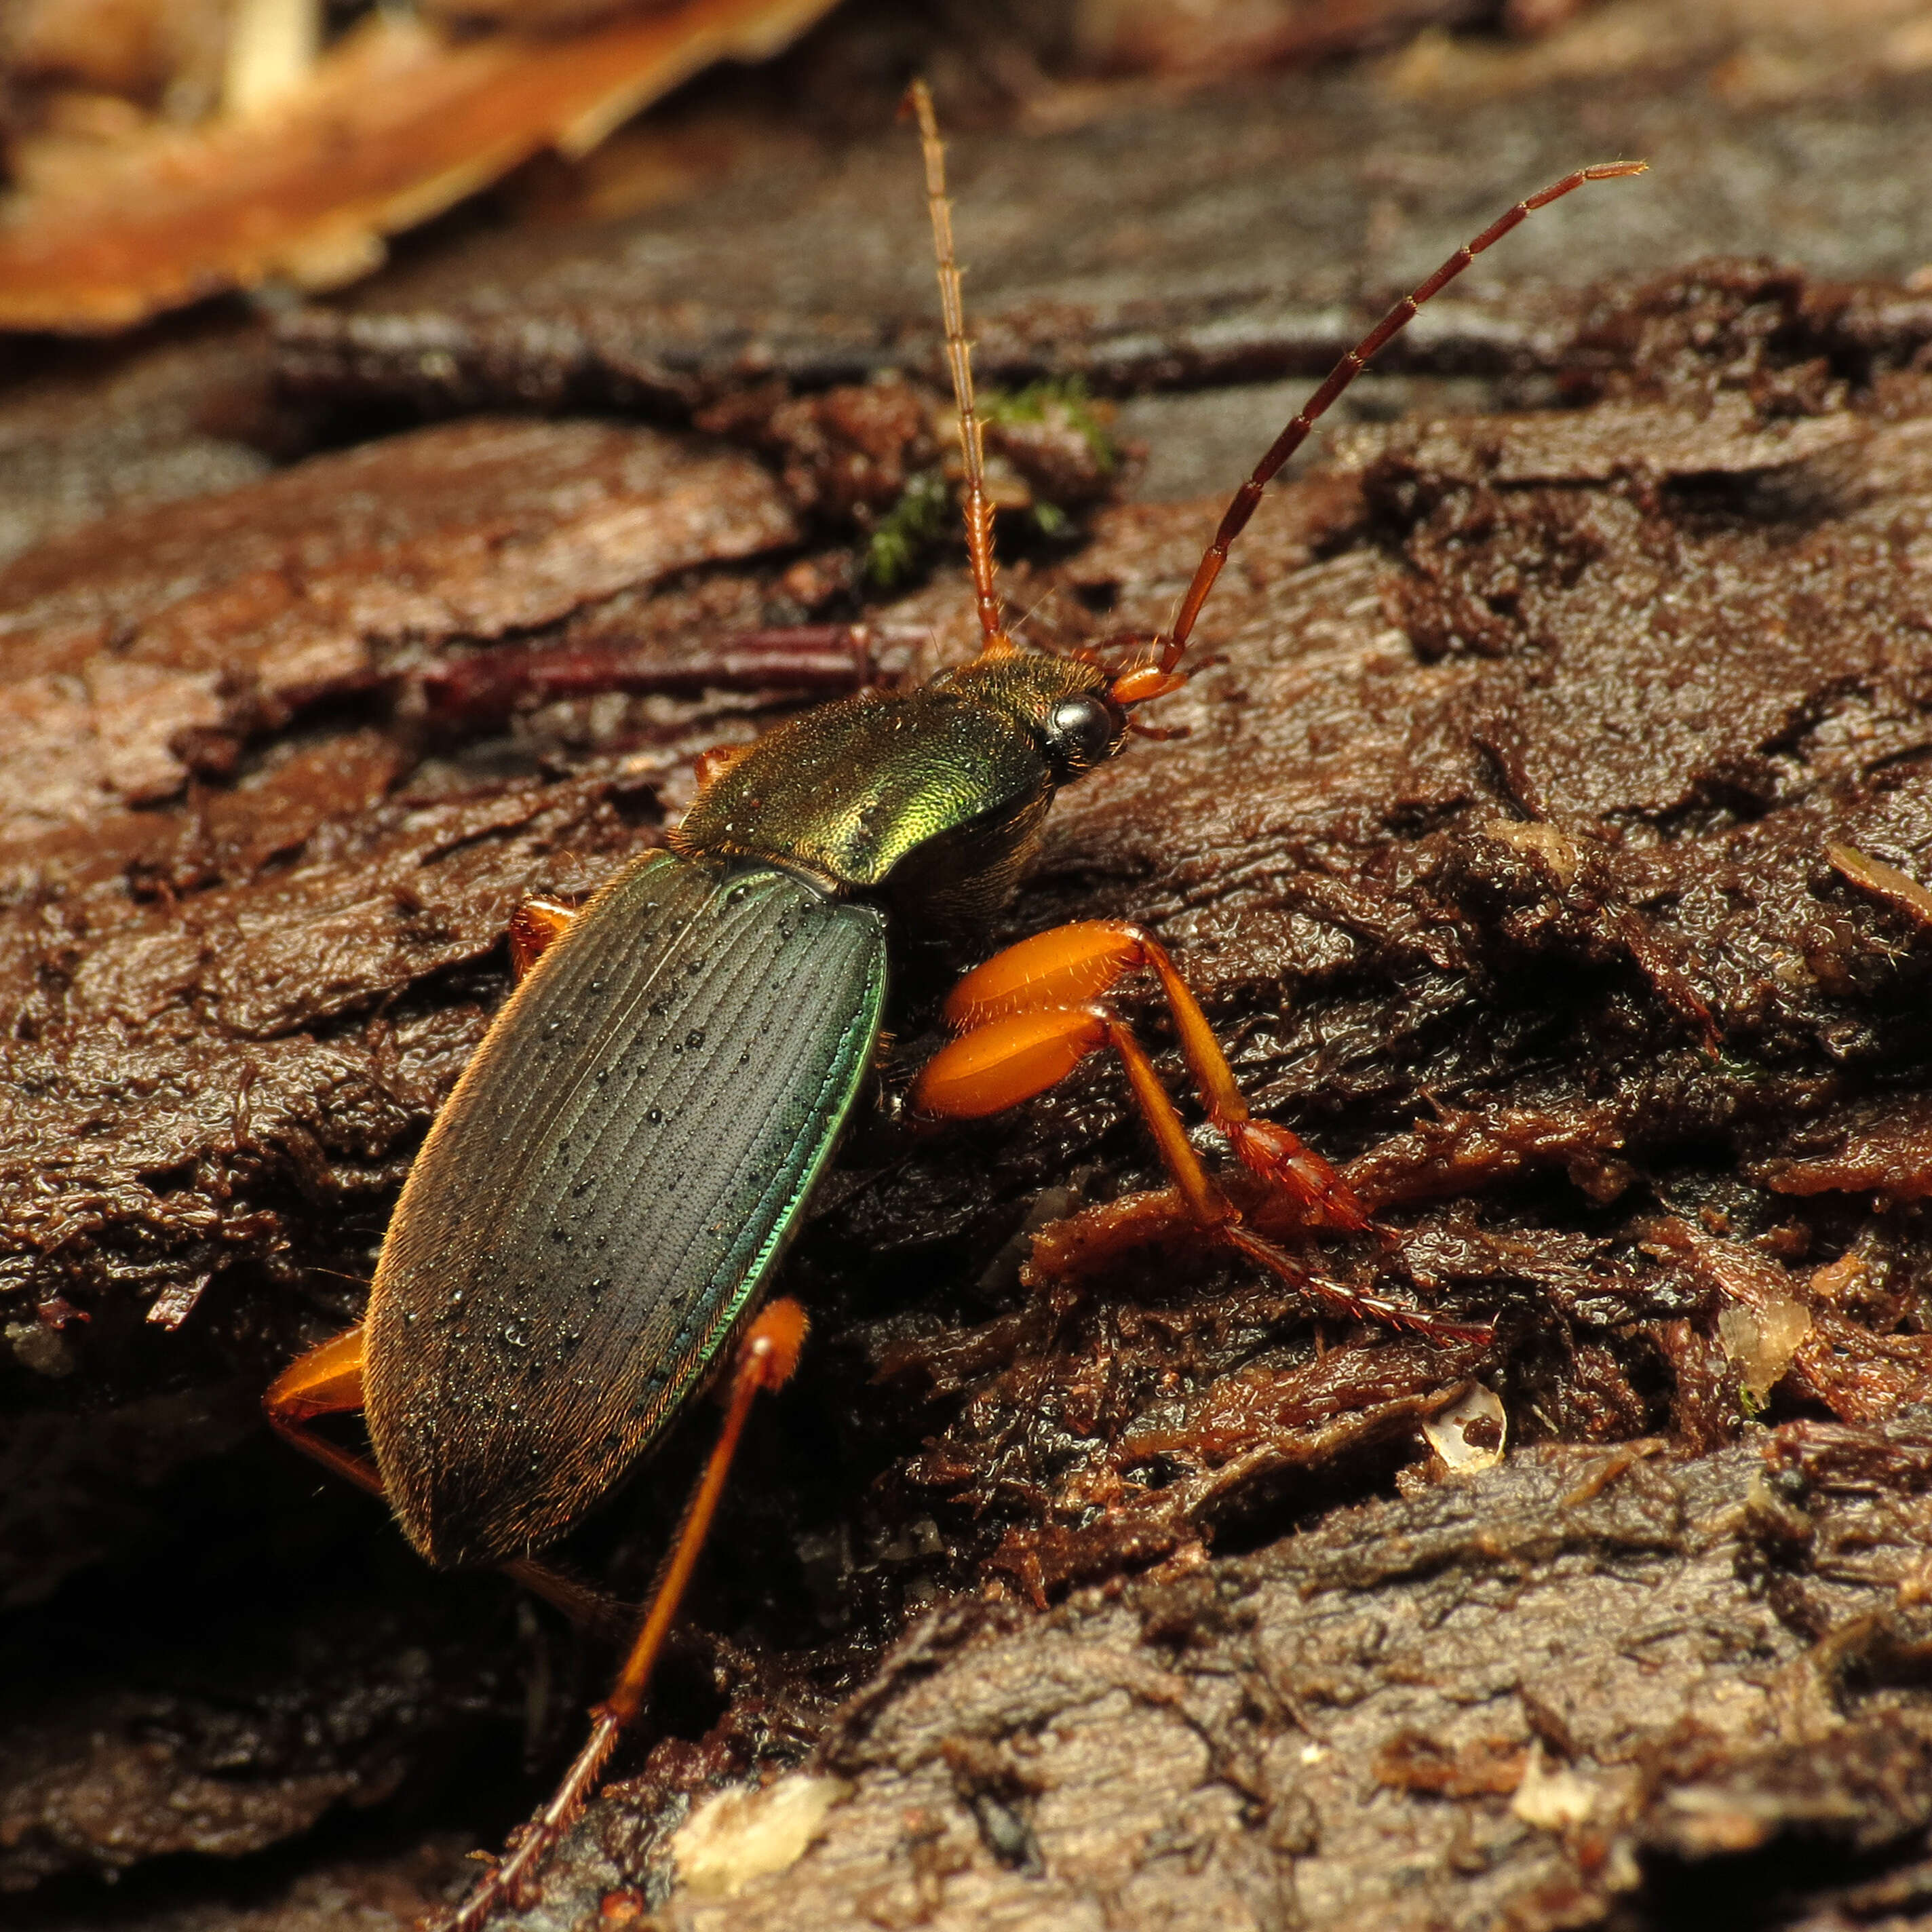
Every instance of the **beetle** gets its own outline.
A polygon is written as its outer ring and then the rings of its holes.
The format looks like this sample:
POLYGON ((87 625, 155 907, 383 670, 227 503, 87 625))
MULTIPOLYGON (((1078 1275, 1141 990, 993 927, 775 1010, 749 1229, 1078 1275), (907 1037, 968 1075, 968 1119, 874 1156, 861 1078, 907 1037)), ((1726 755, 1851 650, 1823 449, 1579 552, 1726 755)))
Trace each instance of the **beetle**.
MULTIPOLYGON (((516 986, 448 1097, 410 1172, 380 1255, 363 1324, 291 1364, 265 1397, 271 1422, 295 1446, 386 1498, 406 1536, 433 1565, 496 1564, 581 1616, 587 1596, 538 1561, 719 1376, 728 1382, 726 1420, 620 1675, 553 1799, 448 1923, 470 1932, 521 1887, 584 1802, 643 1697, 754 1399, 793 1372, 806 1328, 795 1303, 760 1304, 857 1100, 881 1040, 896 952, 910 933, 970 941, 1010 893, 1057 794, 1123 751, 1138 709, 1182 687, 1190 638, 1220 568, 1271 478, 1352 379, 1430 298, 1530 213, 1590 181, 1640 172, 1641 162, 1582 168, 1508 210, 1402 301, 1335 367, 1232 498, 1168 630, 1062 656, 1027 649, 1005 628, 940 140, 928 94, 916 83, 908 98, 919 124, 963 460, 964 535, 982 641, 978 656, 905 694, 864 688, 712 759, 669 848, 632 861, 578 911, 536 902, 519 909, 510 933, 516 986), (309 1426, 322 1414, 363 1409, 374 1457, 345 1450, 309 1426)), ((1205 1016, 1174 962, 1149 932, 1124 922, 1090 920, 1024 940, 966 975, 944 1008, 955 1037, 916 1076, 908 1099, 914 1115, 935 1122, 994 1113, 1042 1093, 1098 1049, 1118 1055, 1187 1220, 1334 1312, 1450 1339, 1487 1339, 1489 1329, 1340 1288, 1251 1228, 1197 1153, 1144 1047, 1105 997, 1128 974, 1153 974, 1208 1117, 1248 1172, 1289 1202, 1304 1227, 1360 1230, 1368 1217, 1340 1176, 1285 1127, 1251 1117, 1205 1016)))

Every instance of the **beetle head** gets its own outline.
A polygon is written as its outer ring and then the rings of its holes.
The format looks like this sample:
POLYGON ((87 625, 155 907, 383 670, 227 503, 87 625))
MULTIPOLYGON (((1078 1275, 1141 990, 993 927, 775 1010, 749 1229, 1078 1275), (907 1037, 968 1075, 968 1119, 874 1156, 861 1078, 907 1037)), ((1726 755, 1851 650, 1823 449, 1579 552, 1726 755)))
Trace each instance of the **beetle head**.
POLYGON ((1114 680, 1103 668, 1087 659, 1011 648, 1002 652, 987 652, 934 681, 938 686, 1014 720, 1038 746, 1046 758, 1055 788, 1071 782, 1111 758, 1120 750, 1129 730, 1126 708, 1112 694, 1114 680))

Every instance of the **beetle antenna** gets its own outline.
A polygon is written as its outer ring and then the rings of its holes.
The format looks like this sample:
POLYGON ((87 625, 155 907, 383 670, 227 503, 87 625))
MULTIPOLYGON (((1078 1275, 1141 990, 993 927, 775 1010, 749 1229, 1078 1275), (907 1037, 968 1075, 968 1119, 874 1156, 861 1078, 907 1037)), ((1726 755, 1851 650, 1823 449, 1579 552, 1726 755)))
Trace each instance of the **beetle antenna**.
POLYGON ((922 79, 913 81, 907 97, 918 122, 942 306, 946 354, 957 406, 964 475, 963 501, 966 541, 985 656, 1004 656, 1016 649, 1003 624, 993 548, 994 508, 986 486, 982 425, 976 412, 970 346, 965 332, 960 270, 957 262, 945 176, 944 154, 929 89, 922 79))
POLYGON ((1372 359, 1413 319, 1421 307, 1468 267, 1471 262, 1533 213, 1591 182, 1634 176, 1647 171, 1647 163, 1640 160, 1596 164, 1578 170, 1513 206, 1443 262, 1429 278, 1394 305, 1372 330, 1338 361, 1300 411, 1286 425, 1231 500, 1194 574, 1171 628, 1154 640, 1160 646, 1157 661, 1117 679, 1112 694, 1118 701, 1132 704, 1166 694, 1185 680, 1175 669, 1186 650, 1194 626, 1234 542, 1247 524, 1268 483, 1304 442, 1312 427, 1372 359))

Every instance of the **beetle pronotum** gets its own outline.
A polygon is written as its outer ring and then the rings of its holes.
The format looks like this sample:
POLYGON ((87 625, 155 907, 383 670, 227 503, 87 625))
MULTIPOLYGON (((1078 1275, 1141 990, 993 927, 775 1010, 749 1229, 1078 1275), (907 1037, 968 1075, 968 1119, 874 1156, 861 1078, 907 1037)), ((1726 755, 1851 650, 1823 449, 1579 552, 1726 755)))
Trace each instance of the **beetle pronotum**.
MULTIPOLYGON (((380 1254, 363 1324, 292 1363, 265 1397, 271 1421, 296 1447, 388 1500, 409 1540, 434 1564, 495 1564, 580 1616, 587 1597, 536 1560, 656 1442, 700 1390, 729 1366, 726 1420, 622 1670, 554 1796, 448 1923, 470 1932, 520 1888, 586 1798, 623 1729, 636 1717, 756 1395, 791 1374, 806 1328, 796 1303, 759 1306, 779 1256, 856 1102, 882 1032, 892 949, 909 929, 970 934, 1010 891, 1057 791, 1122 750, 1136 710, 1184 685, 1188 644, 1222 566, 1270 481, 1356 375, 1428 299, 1532 212, 1590 181, 1640 172, 1641 162, 1582 168, 1512 208, 1444 262, 1337 363, 1233 496, 1167 631, 1064 656, 1025 649, 1005 628, 939 136, 924 85, 914 86, 963 460, 964 532, 982 646, 975 658, 904 694, 868 689, 802 716, 711 765, 671 844, 623 868, 580 911, 532 904, 512 924, 515 987, 438 1117, 408 1178, 380 1254), (374 1456, 356 1454, 310 1430, 316 1417, 362 1407, 374 1456)), ((1041 1093, 1102 1047, 1118 1054, 1185 1215, 1199 1232, 1274 1272, 1328 1312, 1465 1340, 1489 1331, 1330 1283, 1251 1228, 1196 1151, 1145 1051, 1105 996, 1130 973, 1157 980, 1208 1116, 1250 1174, 1292 1203, 1304 1226, 1360 1229, 1367 1217, 1340 1176, 1285 1127, 1251 1117, 1205 1016, 1174 962, 1150 932, 1120 922, 1081 922, 1012 946, 965 976, 944 1009, 956 1036, 917 1075, 910 1104, 933 1120, 997 1112, 1041 1093)))

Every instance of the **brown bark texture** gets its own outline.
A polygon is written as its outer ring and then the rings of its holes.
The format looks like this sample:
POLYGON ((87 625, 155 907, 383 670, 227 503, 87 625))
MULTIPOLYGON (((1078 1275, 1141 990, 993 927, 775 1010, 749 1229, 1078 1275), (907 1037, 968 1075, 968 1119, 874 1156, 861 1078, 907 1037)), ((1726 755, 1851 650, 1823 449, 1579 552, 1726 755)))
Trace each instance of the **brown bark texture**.
MULTIPOLYGON (((850 1136, 786 1273, 815 1322, 798 1380, 757 1417, 644 1730, 542 1880, 520 1927, 1842 1928, 1932 1923, 1932 302, 1922 195, 1931 87, 1895 74, 1766 113, 1700 70, 1438 98, 1351 71, 1066 116, 958 144, 959 220, 988 380, 1084 380, 994 413, 1010 597, 1064 646, 1169 616, 1220 496, 1274 431, 1284 380, 1518 194, 1582 160, 1648 149, 1657 171, 1539 214, 1421 323, 1313 458, 1270 493, 1201 627, 1194 681, 1054 812, 1045 848, 985 949, 1070 916, 1150 925, 1181 960, 1258 1112, 1334 1159, 1376 1227, 1311 1250, 1334 1279, 1459 1319, 1494 1318, 1492 1346, 1315 1320, 1292 1290, 1203 1246, 1178 1220, 1123 1082, 1094 1063, 1014 1114, 942 1138, 909 1136, 883 1110, 850 1136), (1147 447, 1110 462, 1093 417, 1147 447)), ((300 1348, 356 1320, 386 1215, 424 1132, 507 982, 506 922, 523 896, 577 894, 661 842, 704 748, 742 740, 802 700, 724 664, 720 640, 773 624, 871 621, 888 680, 970 651, 970 606, 949 542, 889 598, 857 561, 946 446, 914 160, 904 136, 814 140, 809 164, 622 222, 450 236, 326 310, 194 318, 113 350, 26 348, 0 398, 0 1883, 25 1923, 252 1932, 406 1923, 464 1884, 576 1743, 613 1657, 494 1575, 436 1576, 378 1509, 266 1438, 258 1397, 300 1348)), ((710 1408, 558 1554, 620 1595, 641 1594, 712 1429, 710 1408)), ((957 962, 911 948, 903 962, 888 1089, 938 1036, 933 998, 957 962)), ((1160 1009, 1140 988, 1124 1004, 1180 1084, 1160 1009)))

